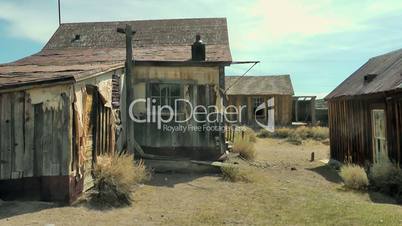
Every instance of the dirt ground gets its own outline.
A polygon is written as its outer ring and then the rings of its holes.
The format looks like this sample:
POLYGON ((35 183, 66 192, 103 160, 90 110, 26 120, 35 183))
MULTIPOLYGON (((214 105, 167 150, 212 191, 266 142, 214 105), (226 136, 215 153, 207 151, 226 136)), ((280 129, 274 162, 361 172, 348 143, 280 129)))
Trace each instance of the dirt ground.
POLYGON ((15 201, 11 202, 0 202, 0 225, 159 225, 163 224, 170 225, 402 225, 402 207, 395 204, 393 200, 377 193, 361 193, 346 191, 341 185, 341 181, 335 170, 326 166, 321 160, 328 159, 329 146, 311 140, 300 146, 290 144, 282 140, 266 138, 257 140, 256 146, 258 153, 257 160, 249 166, 260 176, 258 181, 251 183, 233 183, 222 180, 219 175, 181 174, 156 174, 150 182, 136 190, 134 194, 134 204, 129 207, 107 210, 98 210, 85 205, 81 205, 70 207, 60 207, 52 203, 15 201), (315 162, 309 162, 311 152, 315 153, 315 162))

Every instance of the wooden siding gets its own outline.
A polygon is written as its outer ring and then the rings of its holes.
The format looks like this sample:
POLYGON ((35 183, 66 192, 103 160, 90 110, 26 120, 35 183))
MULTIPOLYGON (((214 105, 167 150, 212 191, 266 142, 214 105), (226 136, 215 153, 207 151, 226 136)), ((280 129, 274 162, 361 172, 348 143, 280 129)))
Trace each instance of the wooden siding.
POLYGON ((6 93, 0 94, 0 172, 0 179, 16 179, 24 177, 41 176, 49 176, 68 175, 68 165, 71 143, 68 138, 71 137, 69 127, 71 122, 70 117, 70 101, 67 93, 61 94, 61 100, 59 108, 46 108, 42 103, 32 104, 30 96, 27 92, 22 92, 6 93))
POLYGON ((360 164, 364 164, 373 161, 372 131, 371 112, 372 109, 384 109, 386 114, 386 132, 388 151, 389 157, 394 161, 401 162, 401 155, 402 107, 402 98, 400 94, 389 95, 365 96, 359 98, 349 99, 333 99, 328 101, 329 119, 331 154, 331 158, 344 162, 351 162, 360 164))
MULTIPOLYGON (((252 126, 255 125, 252 98, 257 97, 262 97, 265 102, 272 97, 274 97, 274 106, 275 126, 284 126, 291 125, 292 119, 292 96, 284 96, 278 95, 262 96, 254 95, 256 96, 242 95, 238 95, 234 96, 229 94, 228 99, 228 105, 234 105, 238 107, 244 105, 248 106, 244 111, 242 117, 244 123, 252 126)), ((266 122, 267 118, 262 119, 266 122)), ((266 112, 264 115, 267 116, 266 112)))
MULTIPOLYGON (((215 105, 220 96, 218 92, 220 81, 218 76, 224 72, 217 67, 197 67, 187 66, 179 67, 173 66, 169 67, 163 66, 138 66, 133 68, 135 76, 130 76, 129 80, 127 96, 127 105, 134 99, 139 98, 149 97, 150 93, 149 88, 150 83, 172 83, 180 85, 181 97, 191 102, 193 106, 198 105, 208 106, 215 105), (130 87, 134 87, 134 93, 132 88, 130 87)), ((134 150, 130 137, 135 137, 136 142, 148 153, 159 155, 178 157, 186 157, 194 159, 215 159, 220 155, 222 150, 217 147, 216 139, 222 136, 222 145, 223 143, 223 136, 217 131, 207 131, 203 130, 199 131, 172 132, 157 128, 157 124, 152 122, 146 123, 134 123, 131 119, 127 118, 127 146, 129 151, 134 150)), ((185 123, 181 123, 184 127, 193 126, 202 126, 208 123, 200 124, 192 120, 185 123)), ((138 108, 134 108, 136 112, 146 118, 145 106, 138 108)), ((176 126, 180 123, 166 123, 170 126, 176 126)))

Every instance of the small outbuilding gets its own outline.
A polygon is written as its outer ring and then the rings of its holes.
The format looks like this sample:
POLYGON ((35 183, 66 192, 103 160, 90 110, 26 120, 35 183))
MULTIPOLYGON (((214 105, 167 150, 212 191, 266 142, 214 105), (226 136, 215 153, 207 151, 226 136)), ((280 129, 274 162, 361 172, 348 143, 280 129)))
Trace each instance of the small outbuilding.
POLYGON ((387 156, 396 163, 401 163, 402 157, 402 49, 372 58, 349 77, 327 96, 329 115, 329 119, 331 158, 344 162, 349 162, 361 164, 372 162, 380 161, 382 156, 387 156))
POLYGON ((257 127, 256 120, 264 124, 267 124, 268 116, 268 108, 259 110, 257 109, 262 103, 267 103, 269 99, 273 98, 275 126, 287 126, 292 124, 292 97, 294 93, 290 75, 275 75, 271 76, 228 76, 225 78, 226 82, 226 93, 228 101, 228 105, 235 105, 239 110, 241 105, 247 107, 241 111, 241 121, 239 115, 237 119, 238 123, 248 125, 252 127, 257 127))

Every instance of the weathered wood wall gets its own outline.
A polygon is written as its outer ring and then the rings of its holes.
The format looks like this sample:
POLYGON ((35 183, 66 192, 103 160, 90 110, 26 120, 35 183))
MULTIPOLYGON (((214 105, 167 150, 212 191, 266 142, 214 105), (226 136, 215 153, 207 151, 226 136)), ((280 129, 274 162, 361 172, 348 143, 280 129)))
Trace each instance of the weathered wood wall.
MULTIPOLYGON (((219 92, 219 77, 220 71, 218 66, 210 67, 176 66, 140 66, 138 65, 134 67, 134 75, 131 84, 127 85, 128 90, 127 97, 133 100, 139 98, 144 98, 149 96, 149 87, 150 83, 171 83, 180 84, 181 88, 181 98, 185 99, 191 102, 193 106, 198 105, 208 106, 212 105, 221 106, 221 100, 219 92)), ((152 122, 146 123, 134 123, 131 119, 127 119, 127 130, 133 130, 133 132, 127 131, 128 136, 134 135, 136 142, 148 153, 167 156, 182 157, 186 157, 194 159, 213 159, 220 155, 222 150, 218 150, 217 146, 216 137, 224 137, 217 131, 207 131, 203 129, 198 131, 172 132, 157 128, 157 124, 152 122)), ((185 123, 180 123, 183 127, 194 126, 204 126, 204 124, 196 123, 193 119, 185 123)), ((135 112, 146 117, 145 105, 133 108, 135 112)), ((166 124, 170 126, 177 126, 180 124, 174 122, 166 124)), ((132 101, 127 101, 128 106, 132 101)), ((127 142, 131 142, 128 137, 127 142)), ((129 149, 132 145, 128 144, 129 149)))
POLYGON ((371 110, 380 108, 385 110, 386 116, 386 125, 387 129, 386 133, 388 150, 389 157, 394 161, 398 162, 402 161, 401 156, 401 143, 402 139, 401 135, 402 129, 402 98, 400 94, 385 94, 369 96, 364 96, 352 98, 341 98, 328 100, 329 121, 331 153, 331 158, 344 162, 351 162, 361 164, 373 161, 372 127, 371 118, 371 110))
POLYGON ((0 179, 16 179, 24 177, 68 175, 69 171, 68 164, 71 152, 71 134, 69 129, 71 124, 71 111, 68 87, 59 87, 58 89, 65 91, 59 94, 59 100, 50 99, 43 95, 44 102, 38 103, 34 95, 41 95, 41 93, 29 92, 22 91, 10 93, 0 93, 0 179))
MULTIPOLYGON (((229 95, 228 98, 228 105, 234 105, 238 107, 238 108, 243 105, 247 106, 243 112, 242 117, 243 123, 251 126, 255 126, 255 118, 253 110, 254 105, 252 101, 254 97, 262 97, 265 102, 269 100, 272 97, 274 97, 274 108, 275 126, 284 126, 291 125, 292 121, 292 96, 279 95, 263 96, 257 95, 253 96, 245 95, 229 95)), ((262 119, 258 120, 266 123, 267 119, 267 114, 265 110, 264 115, 265 117, 262 119)))

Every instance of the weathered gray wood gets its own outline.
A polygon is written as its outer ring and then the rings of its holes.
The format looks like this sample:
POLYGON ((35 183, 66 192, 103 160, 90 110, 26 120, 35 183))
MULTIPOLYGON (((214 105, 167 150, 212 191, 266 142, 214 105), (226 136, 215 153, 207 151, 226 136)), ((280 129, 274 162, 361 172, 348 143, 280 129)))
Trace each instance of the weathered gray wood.
POLYGON ((33 106, 34 108, 34 161, 34 176, 39 176, 43 175, 43 138, 44 114, 42 107, 43 104, 37 104, 33 106))
POLYGON ((25 93, 24 114, 24 132, 25 130, 24 137, 24 157, 23 155, 24 161, 24 177, 32 177, 34 174, 34 109, 30 102, 29 95, 25 93))
POLYGON ((11 152, 12 151, 11 146, 11 123, 12 125, 11 118, 11 103, 12 101, 11 94, 7 93, 3 94, 2 95, 2 99, 1 106, 2 110, 1 115, 1 135, 0 133, 1 139, 1 148, 0 146, 1 152, 1 174, 2 172, 1 178, 4 179, 10 179, 12 170, 11 169, 12 165, 11 152))
POLYGON ((3 113, 2 114, 3 110, 3 94, 0 94, 0 179, 4 179, 1 177, 3 176, 2 171, 3 158, 2 160, 3 153, 2 155, 3 151, 2 147, 3 145, 3 139, 1 135, 3 133, 2 129, 3 121, 2 117, 3 113))
POLYGON ((62 135, 64 134, 62 128, 63 121, 62 114, 64 109, 62 108, 57 110, 54 110, 53 114, 52 125, 53 132, 52 135, 52 148, 53 146, 51 160, 52 160, 51 169, 51 174, 54 175, 61 175, 61 168, 62 154, 64 147, 62 147, 62 135))
POLYGON ((61 127, 60 134, 61 144, 60 151, 61 149, 60 166, 60 174, 63 175, 68 175, 69 173, 69 164, 73 149, 72 148, 72 140, 71 136, 72 132, 72 122, 71 117, 72 111, 72 107, 70 103, 69 98, 66 94, 62 94, 63 104, 63 106, 61 116, 61 127))
POLYGON ((14 139, 13 150, 13 154, 14 164, 12 169, 16 176, 19 178, 23 176, 24 168, 24 100, 24 93, 20 92, 14 93, 13 108, 13 121, 12 119, 13 124, 12 126, 14 139))
POLYGON ((43 172, 42 173, 43 176, 51 176, 52 174, 51 167, 52 169, 52 154, 54 150, 53 149, 53 135, 52 137, 53 131, 53 111, 49 110, 47 110, 43 112, 44 116, 44 118, 42 126, 43 135, 42 142, 42 164, 43 162, 42 168, 43 172))

